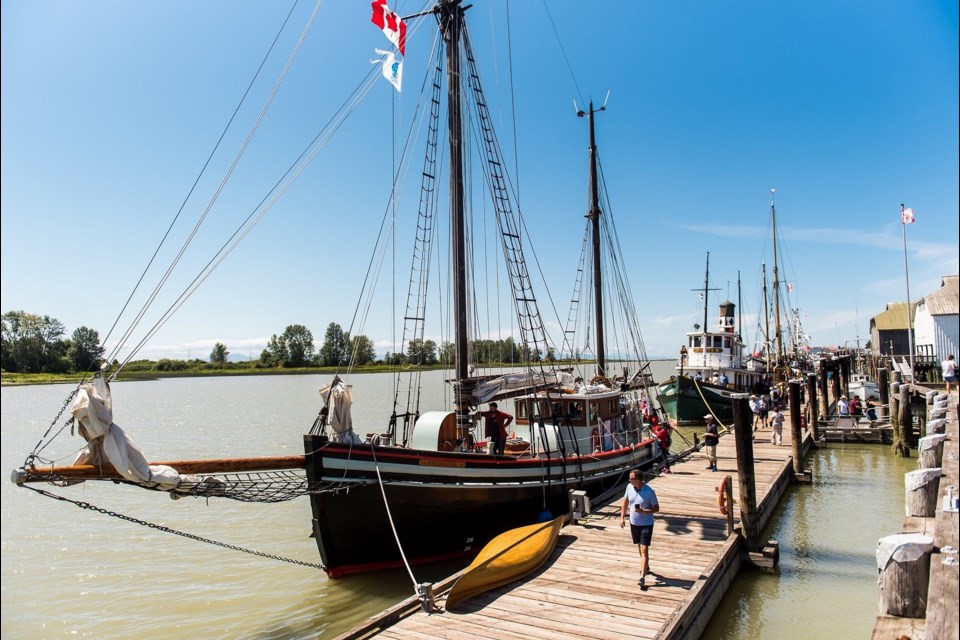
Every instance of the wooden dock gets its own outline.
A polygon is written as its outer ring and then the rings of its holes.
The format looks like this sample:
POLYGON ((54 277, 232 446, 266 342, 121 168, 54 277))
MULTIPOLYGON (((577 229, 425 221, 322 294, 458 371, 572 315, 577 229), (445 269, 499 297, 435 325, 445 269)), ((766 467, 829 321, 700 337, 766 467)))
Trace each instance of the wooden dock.
MULTIPOLYGON (((673 465, 673 473, 650 480, 661 504, 650 549, 650 569, 656 579, 644 592, 638 585, 640 568, 638 552, 627 529, 619 527, 620 495, 596 509, 586 520, 563 528, 555 551, 541 569, 522 580, 474 597, 450 611, 443 610, 444 594, 453 580, 436 585, 436 608, 430 613, 423 612, 419 599, 412 598, 337 638, 340 640, 376 637, 397 640, 461 639, 465 640, 542 639, 699 638, 745 559, 749 561, 741 536, 729 533, 727 517, 719 513, 717 487, 724 476, 731 475, 735 499, 734 513, 739 521, 739 494, 734 436, 724 434, 718 447, 719 473, 708 471, 701 452, 673 465)), ((757 431, 753 446, 756 478, 755 490, 759 528, 767 522, 794 477, 790 428, 784 428, 783 446, 772 446, 769 431, 757 431)), ((804 452, 813 441, 805 435, 804 452)))
POLYGON ((916 640, 922 638, 957 638, 960 631, 960 622, 957 618, 959 581, 957 560, 960 543, 957 536, 960 529, 960 513, 943 511, 944 498, 947 494, 947 487, 953 486, 954 496, 960 488, 958 468, 958 418, 957 395, 950 397, 948 418, 945 431, 949 438, 944 443, 943 457, 936 517, 905 517, 900 533, 913 533, 932 536, 935 546, 930 561, 930 576, 928 585, 926 614, 925 618, 909 618, 886 615, 878 616, 871 637, 876 640, 894 639, 904 637, 916 640))

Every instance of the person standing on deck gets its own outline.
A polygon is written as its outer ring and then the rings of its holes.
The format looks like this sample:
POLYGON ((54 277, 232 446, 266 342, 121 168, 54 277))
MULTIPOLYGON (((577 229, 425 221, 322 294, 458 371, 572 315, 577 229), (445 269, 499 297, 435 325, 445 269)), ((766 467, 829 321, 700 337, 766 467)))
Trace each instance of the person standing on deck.
POLYGON ((721 372, 717 382, 721 388, 727 388, 729 384, 729 378, 725 372, 721 372))
POLYGON ((507 413, 498 410, 498 406, 496 402, 489 403, 489 410, 481 413, 485 418, 485 437, 490 438, 494 446, 494 453, 503 455, 507 437, 507 427, 513 422, 513 416, 507 413))
POLYGON ((749 407, 753 415, 753 427, 754 433, 759 428, 758 425, 761 422, 760 417, 760 411, 758 399, 756 395, 751 395, 749 402, 749 407))
POLYGON ((859 417, 863 415, 862 405, 859 395, 855 395, 853 399, 849 402, 848 407, 849 412, 851 416, 859 417))
POLYGON ((758 412, 762 428, 766 429, 768 425, 768 417, 769 405, 765 397, 761 396, 758 400, 757 404, 758 408, 758 412))
POLYGON ((705 469, 718 472, 717 463, 717 454, 716 452, 719 439, 718 427, 713 416, 709 414, 703 417, 706 421, 705 430, 703 436, 703 441, 706 454, 709 464, 705 469))
POLYGON ((776 446, 782 446, 782 431, 784 416, 779 407, 776 407, 771 420, 772 430, 771 439, 771 443, 776 446))
POLYGON ((957 369, 953 354, 951 354, 941 363, 942 371, 942 377, 945 384, 945 389, 948 396, 951 392, 951 386, 957 384, 957 369))
POLYGON ((662 474, 671 474, 669 455, 670 435, 666 426, 656 421, 651 424, 651 433, 657 438, 659 445, 661 457, 663 462, 662 474))
POLYGON ((626 515, 628 510, 630 515, 630 525, 633 542, 638 545, 641 562, 641 573, 638 583, 642 590, 646 590, 646 576, 649 572, 649 547, 651 543, 654 520, 654 515, 660 509, 656 494, 650 486, 644 483, 640 471, 634 470, 629 473, 629 481, 621 507, 620 522, 621 528, 625 526, 626 515))
POLYGON ((846 395, 842 395, 837 403, 837 414, 840 416, 848 416, 850 415, 848 399, 846 395))

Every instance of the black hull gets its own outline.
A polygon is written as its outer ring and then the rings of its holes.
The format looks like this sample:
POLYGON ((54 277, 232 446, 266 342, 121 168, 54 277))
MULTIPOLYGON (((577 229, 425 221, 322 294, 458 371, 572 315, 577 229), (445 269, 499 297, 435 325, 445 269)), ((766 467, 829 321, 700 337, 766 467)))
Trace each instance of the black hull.
POLYGON ((539 460, 466 453, 430 452, 387 447, 353 446, 328 442, 324 437, 306 435, 305 439, 308 481, 321 489, 311 495, 313 529, 322 561, 330 578, 403 565, 403 561, 390 522, 391 517, 407 560, 415 564, 477 553, 486 542, 504 531, 569 512, 569 490, 584 490, 592 497, 625 483, 628 470, 651 465, 656 451, 652 440, 615 451, 584 457, 581 465, 571 458, 554 458, 551 465, 539 460), (383 480, 383 488, 377 480, 377 468, 383 480), (383 502, 385 492, 390 518, 383 502))

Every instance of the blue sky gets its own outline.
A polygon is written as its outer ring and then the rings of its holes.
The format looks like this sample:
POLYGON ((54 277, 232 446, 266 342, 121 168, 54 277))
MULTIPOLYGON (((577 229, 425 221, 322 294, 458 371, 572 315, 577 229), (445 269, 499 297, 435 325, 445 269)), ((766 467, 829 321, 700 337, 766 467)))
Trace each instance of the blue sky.
MULTIPOLYGON (((959 273, 958 263, 958 23, 956 2, 610 2, 511 2, 495 1, 478 0, 467 17, 494 120, 518 183, 524 214, 561 315, 573 282, 586 197, 586 128, 572 106, 611 97, 599 119, 596 139, 649 355, 671 358, 702 311, 695 289, 702 286, 706 252, 711 254, 711 302, 735 297, 739 272, 749 337, 760 309, 760 263, 771 269, 770 189, 775 187, 783 274, 793 287, 790 298, 815 346, 866 340, 869 318, 906 296, 900 202, 915 209, 917 222, 906 229, 911 297, 937 290, 941 276, 959 273)), ((83 324, 106 334, 193 183, 292 3, 232 2, 38 2, 2 1, 2 311, 23 310, 60 319, 69 332, 83 324)), ((390 176, 413 113, 434 32, 429 19, 410 27, 402 95, 380 79, 276 205, 141 352, 144 357, 208 357, 214 341, 223 341, 235 356, 256 358, 268 338, 295 322, 309 327, 319 343, 330 321, 348 328, 389 194, 390 176)), ((375 49, 390 44, 369 21, 369 2, 324 1, 278 96, 208 217, 211 231, 201 231, 172 280, 182 287, 290 164, 370 70, 375 49)), ((173 248, 161 250, 157 263, 165 265, 206 206, 255 119, 314 5, 297 5, 260 82, 175 228, 173 248)), ((388 303, 373 303, 363 331, 384 350, 397 339, 388 303)), ((398 232, 396 260, 405 262, 409 243, 398 232)), ((421 3, 393 3, 402 15, 420 10, 421 3)), ((403 296, 406 274, 394 288, 403 296)))

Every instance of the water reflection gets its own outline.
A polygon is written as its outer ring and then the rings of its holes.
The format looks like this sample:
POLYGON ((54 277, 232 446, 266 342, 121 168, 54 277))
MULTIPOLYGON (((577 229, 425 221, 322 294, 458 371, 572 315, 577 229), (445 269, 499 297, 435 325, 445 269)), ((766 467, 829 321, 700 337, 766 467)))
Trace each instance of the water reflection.
POLYGON ((774 638, 793 639, 869 637, 876 617, 878 599, 875 548, 879 538, 898 532, 904 517, 904 495, 903 474, 916 468, 917 460, 897 458, 890 447, 874 445, 835 445, 813 451, 807 461, 815 476, 812 486, 793 485, 763 534, 764 539, 774 539, 780 542, 780 575, 769 575, 753 571, 741 571, 702 637, 711 639, 774 638))

